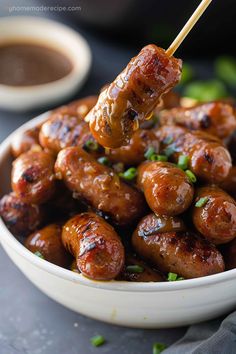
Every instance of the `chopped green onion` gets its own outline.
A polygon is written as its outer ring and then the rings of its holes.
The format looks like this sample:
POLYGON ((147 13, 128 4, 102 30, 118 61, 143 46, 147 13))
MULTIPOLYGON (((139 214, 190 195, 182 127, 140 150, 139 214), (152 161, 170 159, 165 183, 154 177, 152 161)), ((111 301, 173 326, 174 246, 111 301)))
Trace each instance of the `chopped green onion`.
POLYGON ((186 170, 185 172, 188 178, 191 183, 196 183, 197 179, 193 172, 189 170, 186 170))
POLYGON ((176 149, 174 145, 173 144, 168 146, 163 150, 163 152, 167 157, 168 158, 175 153, 176 149))
POLYGON ((157 161, 166 162, 168 160, 167 156, 163 155, 161 155, 153 154, 150 158, 151 161, 157 161))
POLYGON ((215 71, 218 77, 231 86, 236 87, 236 61, 234 57, 226 56, 222 56, 217 59, 215 63, 215 71))
POLYGON ((130 168, 124 172, 122 173, 123 172, 119 173, 119 175, 120 177, 126 180, 133 180, 137 175, 137 169, 134 167, 132 167, 130 168))
POLYGON ((220 81, 216 80, 211 80, 209 81, 196 81, 191 83, 187 85, 184 91, 184 96, 186 96, 203 102, 206 101, 210 101, 219 99, 223 98, 227 96, 227 91, 224 84, 220 81))
POLYGON ((40 258, 45 259, 45 257, 40 253, 42 252, 36 251, 34 254, 40 258))
POLYGON ((109 165, 109 159, 105 156, 101 157, 96 160, 101 164, 105 165, 109 165))
POLYGON ((159 354, 166 349, 166 345, 162 343, 154 343, 153 346, 153 354, 159 354))
POLYGON ((105 343, 105 339, 104 337, 100 335, 95 335, 97 336, 93 336, 90 340, 91 344, 95 347, 98 347, 104 344, 105 343))
POLYGON ((84 147, 86 150, 91 151, 97 151, 99 147, 98 143, 95 141, 93 140, 89 140, 85 142, 84 147))
POLYGON ((168 281, 175 281, 184 280, 184 278, 179 276, 178 275, 178 274, 170 272, 169 271, 167 278, 168 281))
POLYGON ((184 84, 192 79, 194 75, 194 70, 192 66, 186 63, 184 63, 182 69, 181 81, 179 82, 182 84, 184 84))
POLYGON ((138 265, 130 265, 126 267, 127 272, 132 273, 142 273, 144 270, 144 268, 138 265))
POLYGON ((205 206, 206 202, 207 203, 209 199, 208 197, 204 197, 200 198, 195 204, 195 207, 199 208, 205 206))
POLYGON ((173 273, 169 272, 168 275, 168 279, 167 277, 168 281, 176 281, 178 276, 176 273, 173 273))
POLYGON ((163 141, 163 144, 171 144, 173 141, 173 137, 171 136, 166 137, 163 141))
POLYGON ((178 159, 178 167, 184 170, 186 170, 188 168, 189 158, 188 156, 184 155, 180 155, 178 159))
POLYGON ((144 156, 146 159, 150 159, 151 156, 155 153, 155 149, 153 147, 149 147, 145 153, 144 156))

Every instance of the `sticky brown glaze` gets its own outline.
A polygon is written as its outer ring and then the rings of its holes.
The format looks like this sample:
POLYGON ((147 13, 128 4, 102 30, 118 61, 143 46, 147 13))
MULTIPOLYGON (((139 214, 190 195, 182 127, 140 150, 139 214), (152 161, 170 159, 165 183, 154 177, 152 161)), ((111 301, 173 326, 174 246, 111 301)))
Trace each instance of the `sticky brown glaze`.
POLYGON ((88 140, 95 142, 94 138, 90 132, 88 124, 79 116, 75 114, 72 114, 71 108, 67 106, 61 107, 57 112, 52 113, 48 120, 43 124, 39 134, 40 143, 44 148, 56 155, 60 150, 66 147, 75 146, 79 146, 83 147, 88 140))
POLYGON ((165 149, 173 151, 170 157, 173 162, 177 162, 180 155, 187 155, 189 158, 189 168, 201 180, 212 183, 219 183, 226 179, 232 166, 231 158, 228 151, 217 137, 200 131, 191 132, 184 128, 176 126, 164 126, 156 129, 156 134, 162 143, 162 149, 166 151, 165 149), (170 143, 166 143, 168 139, 170 143))
POLYGON ((68 221, 63 227, 62 238, 63 243, 67 250, 76 258, 77 266, 83 275, 94 280, 110 280, 116 278, 124 266, 124 248, 118 235, 110 224, 109 224, 102 218, 94 213, 84 213, 77 215, 68 221))
POLYGON ((164 279, 163 275, 159 272, 155 270, 148 265, 136 255, 128 254, 125 258, 125 266, 123 270, 120 274, 116 279, 117 280, 123 281, 138 282, 159 282, 164 281, 164 279), (133 266, 131 265, 137 265, 139 266, 143 269, 140 273, 128 271, 127 266, 133 266))
POLYGON ((156 213, 162 215, 177 215, 183 213, 190 205, 192 201, 194 192, 193 188, 185 172, 171 163, 165 162, 145 162, 139 166, 138 173, 137 184, 143 191, 147 202, 150 208, 156 213))
POLYGON ((86 118, 90 123, 90 128, 92 133, 95 138, 102 146, 112 148, 117 148, 128 143, 133 133, 137 128, 139 123, 151 117, 152 112, 156 106, 162 94, 170 90, 173 86, 179 82, 181 74, 181 61, 172 57, 168 57, 164 50, 154 45, 148 45, 142 49, 140 53, 130 61, 128 65, 106 89, 102 91, 95 106, 86 118))
POLYGON ((226 243, 230 241, 236 237, 236 203, 234 199, 221 189, 215 186, 208 186, 197 189, 194 204, 192 218, 193 216, 193 222, 197 230, 206 238, 210 241, 216 244, 221 244, 226 243), (207 198, 206 203, 201 207, 196 207, 195 204, 201 198, 207 198))
POLYGON ((138 129, 140 130, 135 131, 133 135, 130 140, 129 144, 116 149, 108 149, 107 156, 111 162, 121 162, 127 165, 135 166, 139 164, 146 159, 144 155, 146 151, 147 151, 149 147, 153 147, 156 153, 160 152, 159 151, 159 142, 152 130, 138 129))
POLYGON ((236 237, 235 239, 228 243, 229 244, 224 245, 222 252, 224 257, 225 262, 226 270, 228 270, 236 268, 236 237))
POLYGON ((13 163, 12 174, 11 178, 13 191, 17 194, 22 201, 31 204, 40 204, 45 202, 51 198, 54 193, 55 189, 54 166, 54 160, 53 156, 49 153, 42 151, 28 151, 17 158, 13 163))
POLYGON ((214 245, 196 235, 195 233, 186 231, 176 231, 158 232, 159 226, 158 217, 154 214, 150 214, 141 220, 132 236, 132 243, 135 250, 140 256, 150 262, 163 272, 172 272, 178 274, 186 279, 200 277, 222 272, 224 271, 224 262, 221 254, 214 245))
POLYGON ((232 105, 223 102, 215 101, 217 102, 206 103, 190 108, 186 108, 180 107, 165 111, 160 114, 160 125, 179 125, 187 128, 191 130, 201 130, 218 137, 222 139, 228 137, 236 128, 236 122, 235 111, 232 105))
POLYGON ((79 147, 72 147, 61 150, 58 155, 55 167, 56 176, 64 181, 67 187, 74 192, 76 192, 79 198, 83 199, 95 209, 101 210, 109 215, 113 221, 121 225, 125 225, 133 222, 144 214, 146 205, 143 195, 139 191, 120 180, 113 170, 97 162, 94 158, 79 147))
POLYGON ((228 175, 226 179, 221 183, 220 187, 229 193, 232 197, 236 199, 236 166, 232 166, 228 175))
POLYGON ((39 227, 43 220, 44 216, 43 210, 40 206, 28 204, 24 203, 16 194, 12 192, 3 196, 0 201, 0 215, 8 228, 15 236, 24 236, 28 235, 32 232, 39 227))
POLYGON ((40 127, 35 127, 15 136, 11 144, 11 150, 13 157, 17 158, 19 156, 23 153, 24 153, 32 149, 35 150, 40 150, 41 148, 39 144, 39 135, 40 127))
POLYGON ((28 237, 25 242, 25 247, 29 249, 33 253, 39 252, 45 260, 55 264, 62 267, 66 267, 69 263, 70 259, 69 255, 63 245, 61 237, 62 233, 62 227, 56 224, 51 224, 35 232, 28 237))

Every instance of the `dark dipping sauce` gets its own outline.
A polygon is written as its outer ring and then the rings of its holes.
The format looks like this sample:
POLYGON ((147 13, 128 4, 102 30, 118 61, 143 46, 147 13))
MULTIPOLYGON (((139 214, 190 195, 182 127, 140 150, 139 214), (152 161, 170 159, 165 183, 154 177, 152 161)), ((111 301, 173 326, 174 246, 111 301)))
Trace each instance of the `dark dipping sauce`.
POLYGON ((72 62, 64 54, 52 48, 41 45, 28 43, 8 43, 0 45, 0 84, 12 86, 28 86, 44 84, 58 80, 64 77, 70 73, 72 69, 72 62))

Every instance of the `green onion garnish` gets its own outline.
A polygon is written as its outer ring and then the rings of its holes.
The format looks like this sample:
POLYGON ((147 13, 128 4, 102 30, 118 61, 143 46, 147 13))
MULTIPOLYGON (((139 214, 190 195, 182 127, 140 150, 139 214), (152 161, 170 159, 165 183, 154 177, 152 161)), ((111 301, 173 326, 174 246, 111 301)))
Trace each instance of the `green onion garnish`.
POLYGON ((171 144, 173 141, 173 137, 171 136, 166 137, 163 141, 163 144, 171 144))
POLYGON ((144 270, 144 268, 138 265, 130 265, 126 267, 127 272, 132 273, 142 273, 144 270))
POLYGON ((188 178, 191 183, 196 183, 197 179, 193 172, 189 170, 186 170, 185 172, 188 178))
POLYGON ((109 165, 109 159, 105 156, 98 158, 97 160, 100 164, 107 165, 105 166, 109 165))
POLYGON ((163 152, 168 158, 175 153, 176 149, 175 151, 175 147, 174 145, 170 145, 166 147, 163 152))
POLYGON ((94 336, 91 338, 90 339, 91 344, 95 347, 98 347, 104 344, 105 343, 105 339, 104 337, 100 335, 95 335, 97 336, 94 336))
POLYGON ((97 151, 99 147, 98 143, 95 141, 93 140, 89 140, 85 142, 84 147, 86 150, 91 151, 97 151))
POLYGON ((145 151, 144 157, 149 160, 151 156, 155 153, 155 149, 153 147, 149 147, 146 152, 145 151))
POLYGON ((189 158, 188 156, 184 155, 180 155, 178 159, 178 167, 184 170, 186 170, 188 168, 189 158))
POLYGON ((168 281, 175 281, 184 280, 184 278, 179 276, 178 275, 178 274, 170 272, 169 271, 167 278, 168 281))
POLYGON ((167 156, 163 155, 161 155, 153 154, 150 158, 151 161, 159 161, 164 162, 168 161, 168 160, 167 156))
POLYGON ((40 258, 45 259, 43 255, 40 253, 42 252, 36 251, 34 254, 40 258))
POLYGON ((122 173, 123 172, 119 173, 119 175, 120 177, 126 180, 130 180, 129 181, 134 179, 137 175, 137 169, 134 167, 132 167, 130 168, 124 172, 122 173))
POLYGON ((204 197, 200 198, 195 204, 195 207, 199 208, 205 206, 206 202, 207 203, 209 199, 208 197, 204 197))
POLYGON ((159 354, 166 349, 166 345, 162 343, 154 343, 153 346, 153 354, 159 354))

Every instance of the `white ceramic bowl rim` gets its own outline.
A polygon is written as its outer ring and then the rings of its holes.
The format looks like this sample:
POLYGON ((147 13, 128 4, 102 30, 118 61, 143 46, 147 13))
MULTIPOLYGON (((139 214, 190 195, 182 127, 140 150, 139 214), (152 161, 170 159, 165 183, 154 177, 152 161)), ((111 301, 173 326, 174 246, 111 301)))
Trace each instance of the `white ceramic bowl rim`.
MULTIPOLYGON (((9 245, 17 253, 31 262, 36 266, 58 277, 62 277, 63 279, 91 287, 114 291, 141 292, 173 291, 199 287, 204 287, 229 280, 236 277, 236 269, 231 270, 209 276, 181 281, 167 282, 134 283, 125 281, 94 281, 87 278, 82 275, 55 265, 36 256, 23 246, 13 235, 7 228, 2 219, 0 217, 0 241, 9 245)), ((12 140, 16 134, 32 127, 45 120, 49 112, 46 112, 23 125, 5 139, 0 146, 0 165, 3 159, 9 154, 10 146, 12 140)))

